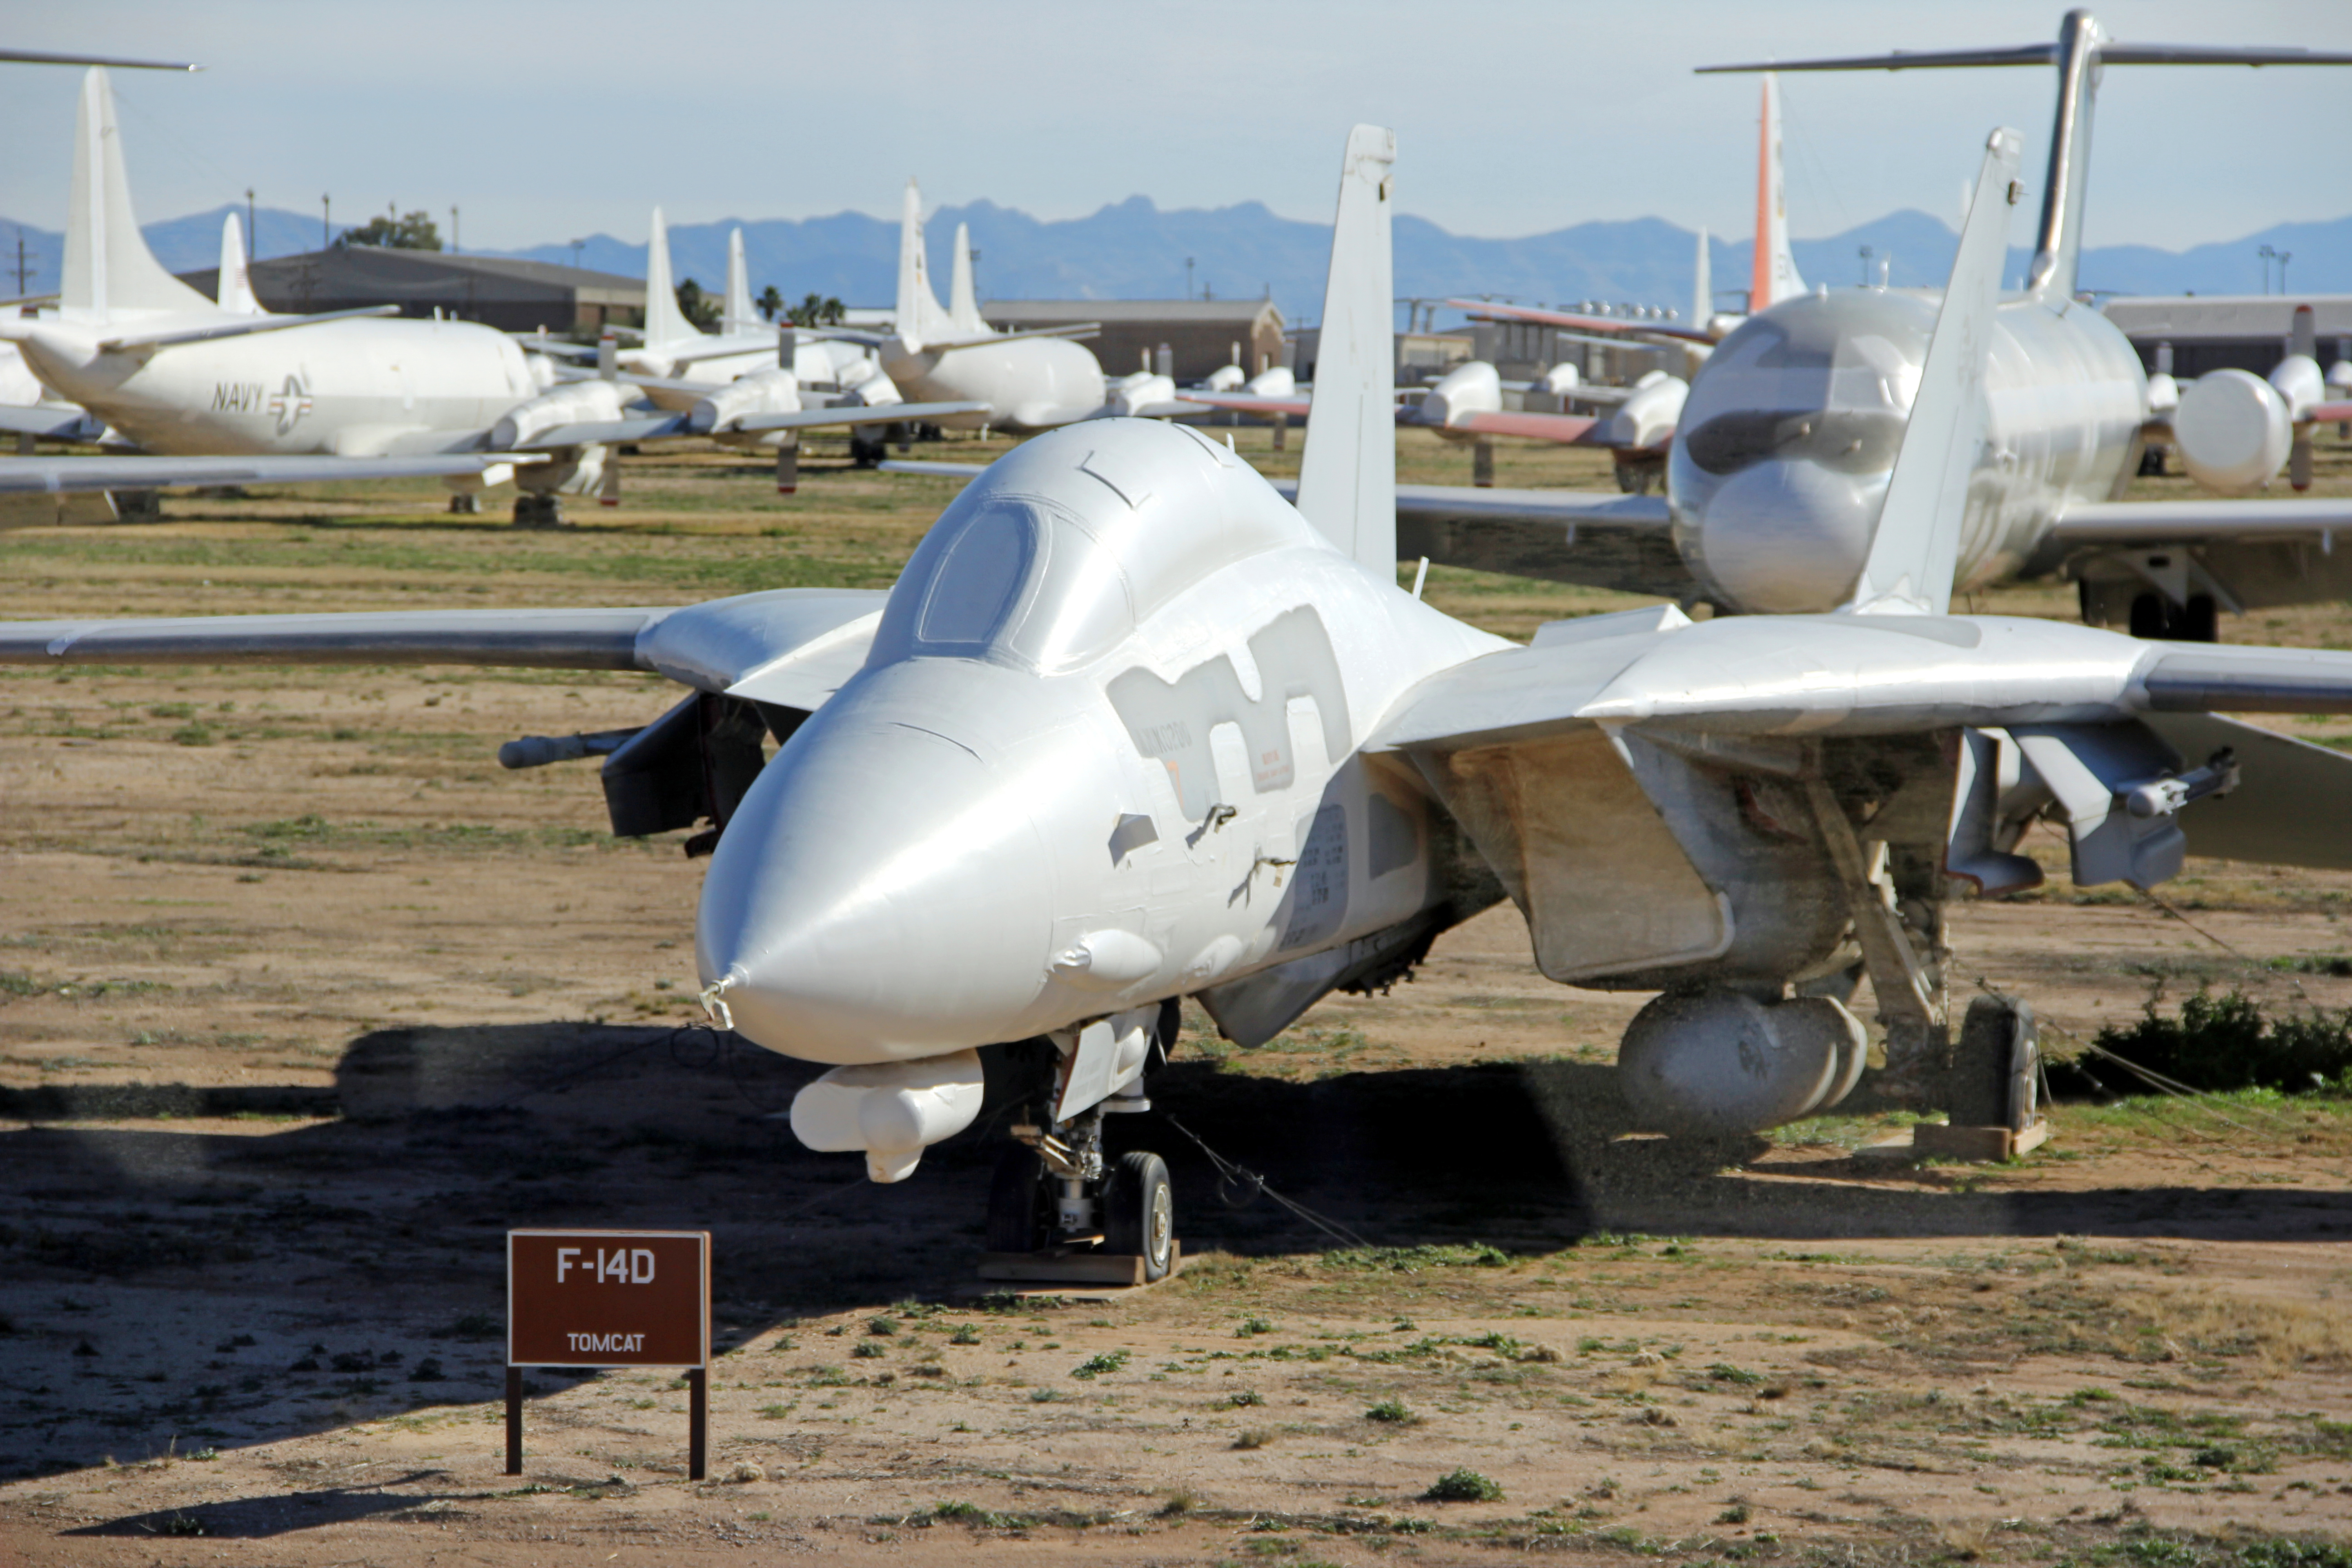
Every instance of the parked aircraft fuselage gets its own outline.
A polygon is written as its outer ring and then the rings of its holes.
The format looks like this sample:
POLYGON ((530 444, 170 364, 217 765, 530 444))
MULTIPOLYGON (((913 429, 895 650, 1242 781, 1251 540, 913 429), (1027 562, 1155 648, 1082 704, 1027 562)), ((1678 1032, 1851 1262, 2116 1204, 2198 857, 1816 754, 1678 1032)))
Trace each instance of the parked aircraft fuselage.
POLYGON ((151 350, 96 352, 92 333, 68 321, 37 330, 21 344, 27 363, 50 391, 85 407, 152 453, 171 455, 377 455, 436 450, 436 437, 471 437, 541 390, 522 353, 504 333, 470 322, 359 319, 151 350))
POLYGON ((1097 414, 1106 403, 1106 384, 1098 362, 1082 344, 1065 339, 1028 338, 999 342, 982 342, 967 346, 935 344, 910 350, 903 340, 892 339, 879 350, 882 366, 909 402, 981 401, 991 405, 991 413, 952 416, 940 422, 952 428, 991 427, 1020 433, 1047 429, 1097 414))
MULTIPOLYGON (((1799 296, 1748 319, 1716 349, 1693 381, 1668 464, 1667 489, 1677 547, 1700 583, 1722 604, 1754 612, 1822 612, 1844 602, 1868 553, 1940 301, 1939 291, 1862 289, 1799 296)), ((2021 568, 2068 505, 2116 499, 2136 468, 2147 406, 2147 375, 2124 333, 2090 306, 2026 297, 2006 300, 1998 312, 1990 350, 1988 429, 1971 479, 1956 586, 1976 587, 2021 568)))

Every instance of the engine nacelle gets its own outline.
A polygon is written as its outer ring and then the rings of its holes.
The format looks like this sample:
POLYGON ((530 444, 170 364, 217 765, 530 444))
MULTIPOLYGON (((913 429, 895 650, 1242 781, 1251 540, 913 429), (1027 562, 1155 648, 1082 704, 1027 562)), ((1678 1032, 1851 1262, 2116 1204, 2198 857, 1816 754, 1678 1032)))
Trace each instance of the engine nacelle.
POLYGON ((2157 371, 2147 376, 2147 412, 2150 417, 2166 417, 2177 410, 2180 398, 2179 387, 2176 379, 2169 372, 2157 371))
POLYGON ((982 1100, 983 1073, 978 1051, 969 1049, 947 1055, 906 1061, 835 1067, 799 1090, 789 1113, 793 1132, 806 1147, 818 1152, 861 1152, 866 1154, 870 1178, 882 1184, 901 1181, 914 1171, 925 1148, 963 1131, 974 1120, 982 1100))
POLYGON ((1107 389, 1106 410, 1113 416, 1132 416, 1149 405, 1173 401, 1177 395, 1174 381, 1170 376, 1148 372, 1138 372, 1118 379, 1107 389))
POLYGON ((1421 423, 1449 426, 1465 416, 1501 410, 1501 386, 1497 369, 1490 363, 1473 360, 1455 367, 1432 387, 1422 401, 1421 423))
POLYGON ((2267 485, 2285 463, 2293 445, 2293 428, 2287 403, 2273 385, 2244 370, 2231 368, 2212 372, 2195 380, 2182 394, 2171 422, 2174 445, 2187 473, 2200 485, 2220 494, 2242 494, 2267 485))
POLYGON ((845 402, 857 406, 878 407, 903 402, 904 398, 892 378, 877 365, 874 364, 869 373, 854 382, 844 380, 845 402))
POLYGON ((510 450, 549 430, 577 424, 611 422, 619 419, 624 405, 638 396, 635 388, 613 382, 591 380, 560 385, 516 405, 499 420, 490 432, 490 445, 494 449, 510 450))
POLYGON ((1244 389, 1247 395, 1258 397, 1290 397, 1296 394, 1297 384, 1293 372, 1287 367, 1275 366, 1258 374, 1246 383, 1244 389))
POLYGON ((1631 395, 1612 414, 1605 428, 1608 444, 1633 449, 1648 449, 1663 446, 1671 437, 1690 391, 1688 382, 1655 370, 1639 381, 1631 395))
POLYGON ((1557 395, 1571 393, 1582 384, 1582 377, 1578 366, 1572 363, 1563 363, 1553 365, 1546 371, 1539 384, 1543 391, 1557 395))
POLYGON ((1619 1052, 1620 1088, 1643 1129, 1685 1136, 1727 1136, 1758 1131, 1791 1121, 1834 1105, 1850 1091, 1861 1072, 1868 1041, 1862 1025, 1840 1002, 1818 996, 1769 1004, 1726 989, 1663 994, 1642 1009, 1625 1032, 1619 1052))
POLYGON ((2266 379, 2285 404, 2291 423, 2308 418, 2308 411, 2315 405, 2327 400, 2327 384, 2325 375, 2315 359, 2307 355, 2296 353, 2285 356, 2266 379))
POLYGON ((1227 364, 1213 371, 1206 380, 1206 389, 1215 392, 1232 392, 1243 386, 1246 378, 1245 374, 1238 364, 1227 364))
POLYGON ((728 428, 747 415, 799 412, 803 407, 797 375, 792 371, 776 368, 749 373, 698 399, 688 415, 688 428, 699 435, 728 428))

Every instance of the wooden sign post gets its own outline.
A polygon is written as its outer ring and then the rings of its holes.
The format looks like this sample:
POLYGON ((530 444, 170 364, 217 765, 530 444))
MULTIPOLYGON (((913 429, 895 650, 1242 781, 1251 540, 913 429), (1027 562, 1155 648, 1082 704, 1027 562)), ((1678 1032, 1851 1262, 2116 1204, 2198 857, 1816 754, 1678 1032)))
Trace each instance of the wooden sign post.
POLYGON ((522 1370, 530 1366, 596 1367, 685 1367, 689 1394, 689 1479, 704 1479, 707 1464, 710 1278, 709 1233, 608 1230, 523 1230, 508 1232, 507 1475, 522 1473, 522 1370))

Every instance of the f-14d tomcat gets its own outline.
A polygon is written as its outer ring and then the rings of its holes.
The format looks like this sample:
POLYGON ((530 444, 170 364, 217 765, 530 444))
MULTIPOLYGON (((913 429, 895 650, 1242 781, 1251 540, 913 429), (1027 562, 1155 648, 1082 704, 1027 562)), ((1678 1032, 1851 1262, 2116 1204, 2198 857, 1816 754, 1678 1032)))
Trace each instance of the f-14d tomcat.
MULTIPOLYGON (((1835 1101, 1861 1071, 1864 1031, 1843 1000, 1867 972, 1900 1064, 1930 1061, 1948 1037, 1937 968, 1947 877, 2002 889, 2039 876, 2014 843, 2038 816, 2065 825, 2077 882, 2162 882, 2189 850, 2306 865, 2352 866, 2343 801, 2352 760, 2209 715, 2210 710, 2352 710, 2352 655, 2152 642, 2053 621, 1946 614, 1968 492, 1984 436, 1982 393, 2020 142, 1992 135, 1872 547, 1849 601, 1832 614, 1687 620, 1670 607, 1555 624, 1518 647, 1452 619, 1394 584, 1390 236, 1394 138, 1362 125, 1348 140, 1298 508, 1206 434, 1140 419, 1105 419, 1044 435, 1000 460, 950 504, 887 594, 782 590, 672 609, 466 611, 0 625, 6 662, 465 662, 653 670, 693 693, 605 757, 603 778, 619 832, 653 832, 709 814, 720 827, 696 920, 705 1004, 751 1041, 830 1068, 795 1099, 793 1129, 813 1148, 861 1153, 875 1180, 898 1181, 976 1115, 985 1043, 1042 1037, 1055 1047, 1031 1142, 1008 1150, 992 1192, 988 1234, 999 1248, 1095 1236, 1164 1271, 1174 1224, 1165 1165, 1146 1151, 1106 1148, 1106 1111, 1136 1109, 1178 998, 1195 997, 1237 1042, 1261 1044, 1333 988, 1377 985, 1412 966, 1441 931, 1507 895, 1527 912, 1538 967, 1563 984, 1663 993, 1633 1023, 1619 1057, 1629 1101, 1657 1129, 1703 1133, 1769 1127, 1835 1101)), ((518 764, 597 749, 581 739, 516 742, 518 764)))
MULTIPOLYGON (((2269 381, 2233 370, 2201 378, 2168 406, 2121 331, 2075 295, 2095 89, 2105 65, 2352 65, 2352 56, 2296 49, 2121 44, 2082 10, 2067 14, 2055 44, 1710 68, 1741 72, 2055 64, 2060 89, 2034 257, 2024 287, 1998 310, 1985 392, 1990 438, 1979 455, 1956 570, 1961 589, 2019 574, 2063 574, 2078 581, 2085 620, 2148 634, 2212 641, 2218 612, 2337 598, 2352 592, 2352 557, 2333 552, 2334 533, 2352 527, 2352 500, 2122 501, 2150 430, 2170 443, 2192 477, 2221 497, 2242 495, 2275 477, 2313 424, 2352 416, 2352 405, 2331 402, 2309 351, 2293 353, 2269 381)), ((1844 601, 1869 552, 1939 301, 1936 291, 1862 288, 1802 293, 1755 312, 1711 350, 1677 416, 1664 500, 1538 491, 1417 492, 1403 515, 1408 555, 1649 593, 1747 612, 1821 612, 1844 601)), ((1515 306, 1479 306, 1486 315, 1604 331, 1612 324, 1515 306)))

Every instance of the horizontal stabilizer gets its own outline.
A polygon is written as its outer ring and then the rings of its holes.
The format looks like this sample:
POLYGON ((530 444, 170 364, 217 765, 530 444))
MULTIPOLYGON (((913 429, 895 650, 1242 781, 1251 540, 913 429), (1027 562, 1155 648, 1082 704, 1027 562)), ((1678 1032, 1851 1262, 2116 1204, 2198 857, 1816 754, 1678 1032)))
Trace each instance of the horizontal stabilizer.
POLYGON ((2059 544, 2189 544, 2223 541, 2323 538, 2341 531, 2352 535, 2352 496, 2269 500, 2204 499, 2180 501, 2129 501, 2086 503, 2068 507, 2053 527, 2051 539, 2059 544))
POLYGON ((92 442, 101 437, 105 425, 78 407, 51 405, 0 405, 0 431, 60 441, 92 442))
POLYGON ((0 62, 45 64, 194 72, 205 68, 194 63, 16 49, 0 49, 0 62))
POLYGON ((2138 680, 2147 710, 2157 712, 2247 711, 2301 713, 2352 712, 2352 653, 2326 650, 2184 644, 2156 644, 2160 651, 2144 663, 2138 680))
POLYGON ((1502 304, 1465 299, 1451 299, 1444 303, 1465 311, 1475 320, 1521 322, 1559 327, 1607 337, 1648 337, 1712 346, 1715 336, 1701 328, 1685 327, 1670 321, 1642 321, 1502 304))
POLYGON ((734 428, 747 432, 929 421, 961 415, 992 413, 992 405, 984 402, 957 401, 928 403, 901 403, 869 405, 848 405, 782 413, 749 415, 735 422, 734 428))
MULTIPOLYGON (((1894 51, 1885 54, 1791 61, 1779 60, 1696 68, 1696 74, 1739 73, 2039 66, 2057 64, 2062 47, 2053 42, 2011 47, 1921 51, 1894 51)), ((2132 45, 2102 40, 2097 50, 2101 63, 2110 65, 2239 65, 2247 67, 2352 64, 2352 54, 2323 52, 2295 47, 2240 47, 2195 45, 2132 45)))

